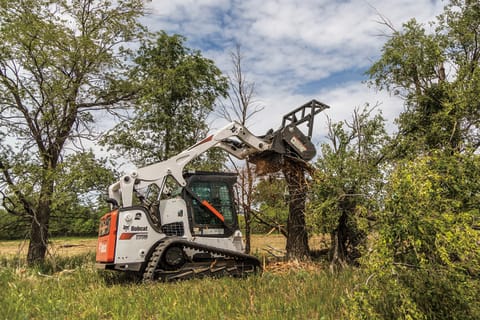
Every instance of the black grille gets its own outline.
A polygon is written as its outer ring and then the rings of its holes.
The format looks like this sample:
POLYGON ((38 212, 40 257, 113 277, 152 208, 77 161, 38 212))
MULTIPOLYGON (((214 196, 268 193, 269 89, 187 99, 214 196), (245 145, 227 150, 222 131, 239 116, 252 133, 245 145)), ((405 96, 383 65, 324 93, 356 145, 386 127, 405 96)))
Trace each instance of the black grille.
POLYGON ((162 232, 168 236, 183 236, 184 234, 184 229, 183 222, 173 222, 175 223, 166 224, 161 227, 162 232))

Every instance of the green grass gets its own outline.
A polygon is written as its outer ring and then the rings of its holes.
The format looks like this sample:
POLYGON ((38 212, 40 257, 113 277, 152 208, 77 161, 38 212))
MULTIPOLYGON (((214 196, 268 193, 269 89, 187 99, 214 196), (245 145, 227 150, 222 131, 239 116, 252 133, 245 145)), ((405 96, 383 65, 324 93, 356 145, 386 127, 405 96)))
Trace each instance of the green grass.
POLYGON ((54 267, 48 264, 40 267, 27 269, 19 268, 17 263, 12 259, 2 259, 0 265, 0 289, 1 319, 337 319, 342 318, 342 300, 358 281, 358 272, 354 270, 347 270, 335 276, 328 271, 297 271, 280 274, 266 273, 246 278, 197 279, 172 283, 141 283, 130 280, 122 273, 93 270, 93 253, 78 256, 56 259, 54 267))

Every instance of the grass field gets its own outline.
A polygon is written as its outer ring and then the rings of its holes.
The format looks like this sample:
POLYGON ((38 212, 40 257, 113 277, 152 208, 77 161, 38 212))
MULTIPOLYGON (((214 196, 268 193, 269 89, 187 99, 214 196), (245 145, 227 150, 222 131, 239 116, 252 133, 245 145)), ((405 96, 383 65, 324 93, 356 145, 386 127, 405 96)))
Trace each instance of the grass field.
MULTIPOLYGON (((65 237, 61 238, 52 239, 49 248, 49 254, 53 256, 72 256, 94 252, 96 248, 97 238, 87 238, 65 237)), ((253 235, 251 241, 252 248, 251 252, 258 256, 272 257, 275 255, 281 256, 285 248, 285 237, 278 234, 272 234, 270 235, 253 235)), ((28 249, 28 241, 12 240, 14 241, 0 241, 0 257, 25 257, 28 249)), ((312 236, 309 244, 311 249, 320 249, 325 248, 325 237, 321 236, 312 236)))
MULTIPOLYGON (((130 280, 124 273, 100 271, 94 269, 94 259, 95 239, 67 238, 54 240, 50 251, 55 253, 55 266, 48 265, 36 268, 24 268, 17 256, 24 250, 20 241, 0 242, 0 298, 1 308, 0 319, 339 319, 343 317, 342 300, 348 298, 348 294, 359 281, 359 273, 355 270, 347 270, 339 274, 332 274, 320 264, 301 264, 297 263, 273 264, 262 274, 245 278, 197 279, 173 283, 141 283, 130 280)), ((253 251, 261 252, 265 248, 283 250, 284 243, 282 237, 273 235, 266 237, 255 236, 252 242, 253 251)))

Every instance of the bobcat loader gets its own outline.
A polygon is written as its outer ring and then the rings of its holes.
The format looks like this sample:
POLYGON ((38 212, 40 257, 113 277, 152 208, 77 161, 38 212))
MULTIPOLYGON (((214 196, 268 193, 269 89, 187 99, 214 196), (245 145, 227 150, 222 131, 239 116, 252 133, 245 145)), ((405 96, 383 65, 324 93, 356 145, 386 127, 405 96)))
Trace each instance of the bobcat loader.
POLYGON ((261 174, 281 169, 282 157, 292 157, 302 161, 309 161, 316 155, 315 147, 311 142, 314 116, 329 106, 313 100, 284 116, 281 128, 275 132, 271 130, 264 136, 255 136, 245 126, 233 121, 206 138, 180 153, 164 161, 140 168, 122 177, 108 188, 111 211, 101 218, 96 253, 96 268, 135 272, 146 281, 157 279, 167 281, 202 276, 228 275, 241 276, 261 270, 260 261, 255 257, 244 253, 242 234, 239 229, 234 197, 235 174, 215 172, 184 172, 185 166, 199 155, 214 147, 219 147, 239 159, 246 159, 256 165, 261 174), (306 122, 309 134, 304 134, 298 126, 306 122))

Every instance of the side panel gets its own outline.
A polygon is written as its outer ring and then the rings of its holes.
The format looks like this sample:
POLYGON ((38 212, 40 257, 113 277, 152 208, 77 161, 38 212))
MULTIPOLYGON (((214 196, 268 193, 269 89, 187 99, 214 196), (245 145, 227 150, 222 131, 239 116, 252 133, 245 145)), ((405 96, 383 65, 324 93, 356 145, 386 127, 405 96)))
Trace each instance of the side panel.
POLYGON ((100 220, 99 233, 97 244, 96 255, 96 263, 113 263, 115 256, 115 252, 117 231, 118 213, 118 209, 104 215, 100 220))
POLYGON ((244 247, 243 243, 242 234, 240 230, 235 230, 232 236, 226 238, 212 237, 208 237, 204 236, 200 237, 193 237, 192 241, 198 243, 219 248, 224 249, 241 252, 244 253, 244 247))
POLYGON ((150 218, 148 212, 142 207, 121 208, 118 215, 118 223, 116 241, 116 248, 114 260, 116 268, 127 269, 131 269, 144 262, 146 257, 153 245, 165 235, 159 231, 150 218))

